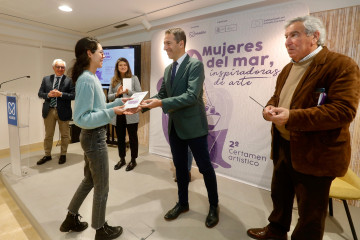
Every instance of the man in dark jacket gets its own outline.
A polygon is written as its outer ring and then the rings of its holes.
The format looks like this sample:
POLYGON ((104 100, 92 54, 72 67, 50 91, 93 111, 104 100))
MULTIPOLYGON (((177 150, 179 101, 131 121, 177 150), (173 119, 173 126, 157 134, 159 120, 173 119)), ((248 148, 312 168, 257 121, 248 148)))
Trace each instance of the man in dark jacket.
POLYGON ((187 156, 189 147, 193 154, 199 170, 203 175, 204 181, 207 189, 209 202, 210 203, 209 212, 205 221, 206 227, 211 228, 217 225, 219 221, 219 213, 217 183, 215 172, 210 160, 207 141, 208 129, 208 125, 203 97, 204 69, 202 62, 189 56, 185 51, 186 41, 186 33, 180 28, 173 28, 165 31, 164 44, 164 49, 167 53, 168 57, 174 61, 164 70, 164 78, 159 92, 152 98, 144 101, 144 103, 140 106, 146 109, 161 107, 164 113, 169 113, 169 118, 168 129, 170 146, 176 171, 178 190, 178 203, 164 215, 165 220, 170 221, 175 219, 182 213, 189 211, 188 192, 188 187, 190 178, 189 174, 187 156))
POLYGON ((40 165, 52 159, 51 154, 53 143, 53 138, 55 130, 56 122, 58 122, 60 134, 61 134, 61 151, 59 160, 59 164, 62 164, 66 162, 66 158, 67 148, 70 141, 70 135, 69 122, 72 118, 71 100, 75 100, 75 88, 71 79, 64 75, 66 65, 65 61, 59 59, 55 59, 52 65, 55 74, 50 75, 43 78, 41 86, 38 93, 38 97, 45 99, 43 104, 42 115, 44 119, 45 129, 45 133, 44 146, 45 156, 36 163, 40 165))

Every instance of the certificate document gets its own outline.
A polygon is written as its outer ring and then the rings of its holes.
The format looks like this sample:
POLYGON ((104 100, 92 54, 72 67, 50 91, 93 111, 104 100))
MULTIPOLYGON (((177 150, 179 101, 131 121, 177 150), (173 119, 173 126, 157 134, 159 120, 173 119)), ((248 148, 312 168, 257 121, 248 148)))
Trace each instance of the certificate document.
POLYGON ((135 93, 130 97, 134 99, 128 100, 125 104, 125 109, 131 108, 135 108, 139 106, 139 105, 146 95, 147 95, 148 91, 144 91, 146 92, 139 92, 135 93))
POLYGON ((123 90, 124 92, 126 88, 127 89, 131 91, 132 91, 132 79, 130 78, 123 78, 123 90))

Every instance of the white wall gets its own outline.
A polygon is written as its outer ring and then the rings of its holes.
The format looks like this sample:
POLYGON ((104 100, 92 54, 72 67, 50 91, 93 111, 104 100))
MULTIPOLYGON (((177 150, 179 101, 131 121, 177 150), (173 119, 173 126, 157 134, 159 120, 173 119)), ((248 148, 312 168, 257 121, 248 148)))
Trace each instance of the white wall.
MULTIPOLYGON (((41 115, 42 101, 37 95, 43 77, 53 73, 51 63, 56 58, 63 58, 69 66, 71 61, 74 57, 73 50, 75 44, 79 37, 46 30, 40 28, 17 24, 6 21, 0 21, 0 50, 1 54, 0 63, 0 82, 2 82, 22 76, 30 75, 30 78, 21 79, 3 84, 0 91, 5 92, 16 92, 22 98, 21 102, 19 116, 22 122, 29 116, 28 121, 29 127, 20 130, 20 144, 23 145, 34 143, 42 142, 44 137, 44 128, 43 119, 41 115), (29 106, 23 104, 25 100, 30 101, 29 106)), ((6 97, 0 95, 0 150, 9 148, 9 142, 7 118, 6 97)), ((58 140, 58 130, 56 130, 54 140, 58 140)))

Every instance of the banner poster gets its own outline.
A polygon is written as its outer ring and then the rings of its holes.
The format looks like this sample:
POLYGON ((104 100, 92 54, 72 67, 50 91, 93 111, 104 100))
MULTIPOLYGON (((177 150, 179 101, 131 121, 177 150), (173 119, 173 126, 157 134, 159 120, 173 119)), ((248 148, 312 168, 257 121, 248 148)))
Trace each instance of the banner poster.
MULTIPOLYGON (((238 12, 194 22, 181 24, 173 27, 181 27, 185 31, 187 36, 186 51, 191 57, 196 58, 203 62, 205 68, 204 99, 209 126, 208 145, 212 163, 217 173, 244 183, 270 190, 272 171, 272 162, 270 158, 271 132, 271 123, 264 120, 262 116, 262 108, 258 103, 264 106, 273 94, 277 78, 281 70, 290 60, 285 47, 284 25, 286 21, 295 17, 308 15, 308 8, 301 3, 294 2, 238 12)), ((162 111, 160 107, 150 111, 150 133, 149 152, 171 158, 167 129, 168 117, 162 111)), ((167 65, 172 63, 163 49, 164 30, 154 34, 152 40, 151 77, 150 96, 155 95, 160 88, 164 71, 167 65)))

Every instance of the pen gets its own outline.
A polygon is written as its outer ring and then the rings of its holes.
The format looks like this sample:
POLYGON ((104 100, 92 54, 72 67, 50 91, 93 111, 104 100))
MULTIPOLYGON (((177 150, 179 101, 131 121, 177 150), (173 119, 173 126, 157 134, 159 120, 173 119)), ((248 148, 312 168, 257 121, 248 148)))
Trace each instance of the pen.
POLYGON ((253 98, 250 96, 249 95, 250 98, 264 109, 265 107, 253 98))

